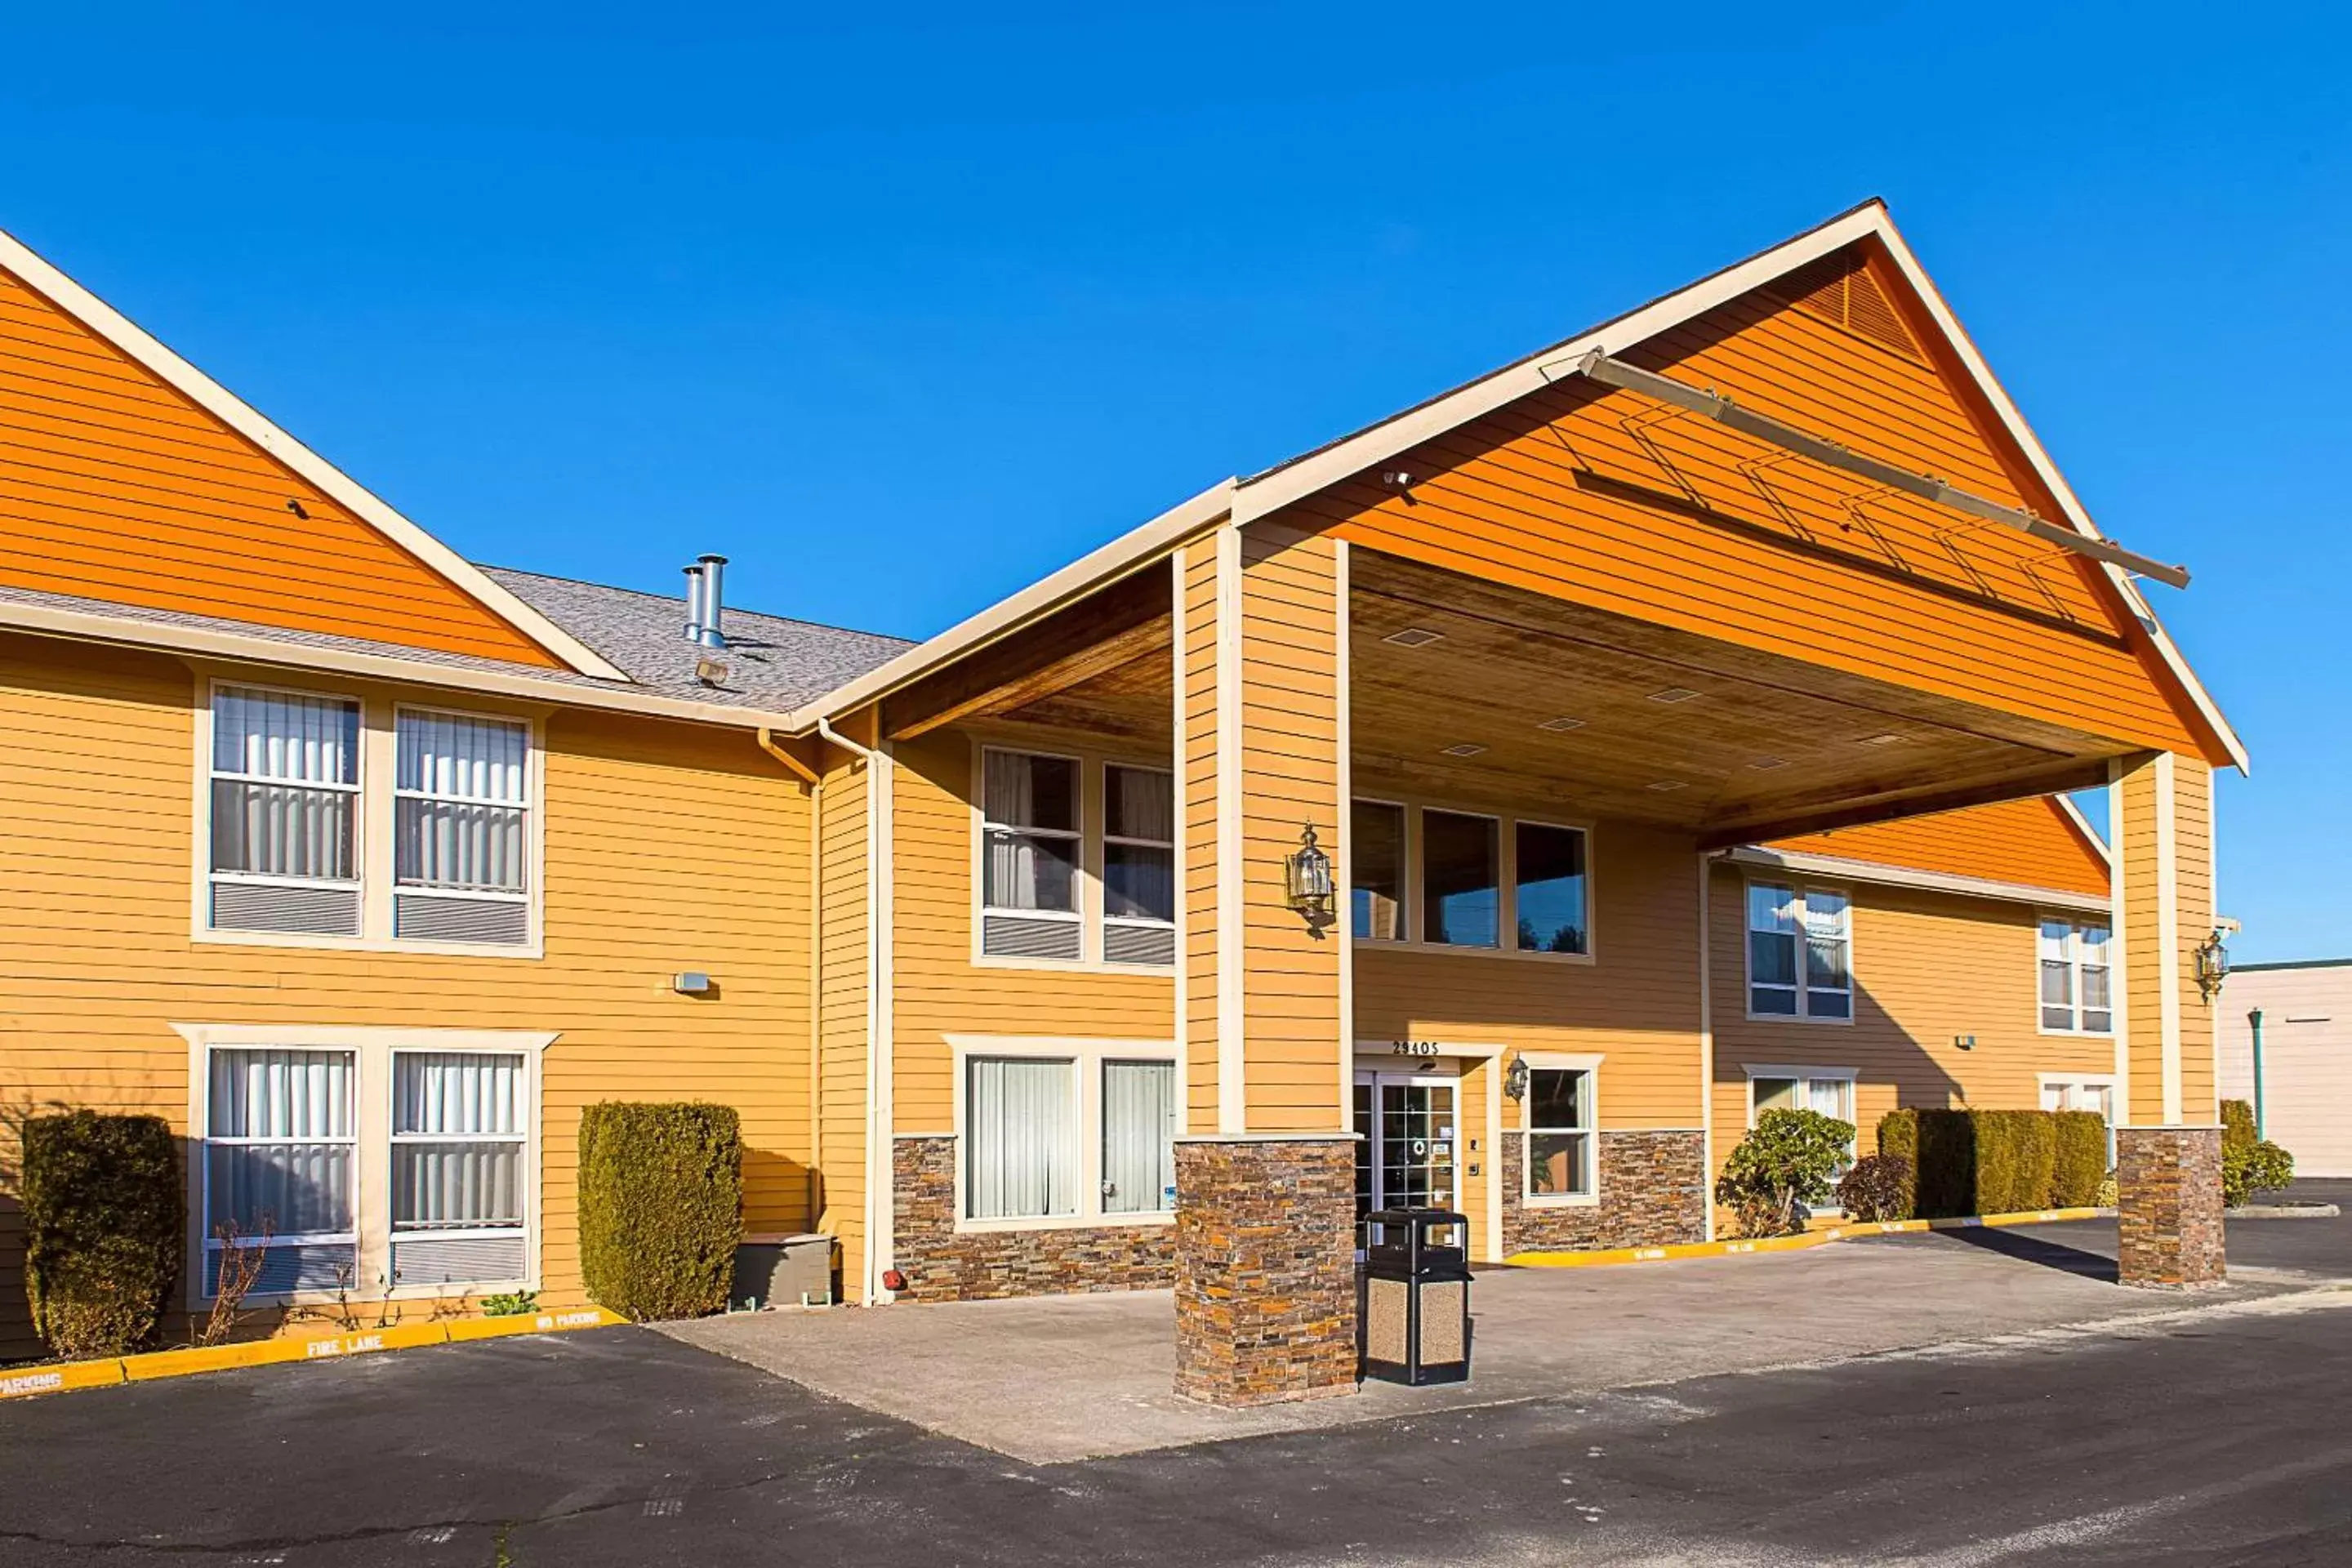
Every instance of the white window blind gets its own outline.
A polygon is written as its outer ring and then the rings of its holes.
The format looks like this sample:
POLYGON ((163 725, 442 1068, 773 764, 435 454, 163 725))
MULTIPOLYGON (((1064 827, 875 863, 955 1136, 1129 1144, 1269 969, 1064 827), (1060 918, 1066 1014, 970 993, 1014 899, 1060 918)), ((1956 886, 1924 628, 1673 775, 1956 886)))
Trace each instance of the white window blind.
POLYGON ((524 1223, 525 1058, 519 1054, 402 1052, 394 1057, 392 1224, 394 1231, 507 1228, 520 1231, 524 1223))
POLYGON ((278 1240, 352 1241, 354 1230, 354 1156, 357 1136, 355 1066, 350 1051, 274 1049, 215 1049, 211 1056, 206 1140, 205 1215, 207 1237, 227 1224, 249 1239, 267 1232, 278 1240))
POLYGON ((2041 1025, 2045 1031, 2100 1033, 2111 1032, 2113 1025, 2108 928, 2061 919, 2045 919, 2041 924, 2039 940, 2041 1025))
POLYGON ((1172 1208, 1174 1175, 1172 1145, 1176 1122, 1175 1070, 1171 1061, 1111 1061, 1103 1063, 1102 1104, 1102 1206, 1105 1213, 1160 1213, 1172 1208))
POLYGON ((404 709, 397 719, 396 872, 403 886, 519 894, 525 890, 527 783, 530 735, 527 724, 404 709))
POLYGON ((354 701, 224 686, 215 691, 213 706, 211 868, 216 879, 263 879, 338 883, 356 882, 359 705, 354 701))
POLYGON ((1076 1068, 1074 1060, 974 1057, 967 1062, 966 1143, 966 1212, 972 1218, 1046 1217, 1077 1213, 1079 1153, 1076 1111, 1076 1068))

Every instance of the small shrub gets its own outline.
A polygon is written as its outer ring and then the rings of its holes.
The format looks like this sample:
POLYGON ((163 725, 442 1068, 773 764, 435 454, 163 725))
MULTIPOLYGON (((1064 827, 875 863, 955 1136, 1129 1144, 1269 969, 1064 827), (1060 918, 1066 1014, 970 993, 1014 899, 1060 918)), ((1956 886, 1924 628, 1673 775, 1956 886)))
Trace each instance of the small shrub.
POLYGON ((2267 1140, 2257 1140, 2248 1143, 2225 1143, 2222 1153, 2222 1181, 2224 1206, 2237 1207, 2252 1200, 2257 1194, 2284 1188, 2291 1183, 2294 1173, 2294 1157, 2283 1147, 2267 1140))
POLYGON ((244 1302, 259 1279, 274 1229, 266 1216, 257 1233, 248 1237, 235 1220, 214 1226, 214 1236, 221 1244, 220 1260, 214 1286, 214 1300, 206 1318, 194 1332, 194 1343, 199 1346, 216 1346, 230 1342, 244 1321, 244 1302))
POLYGON ((2095 1206, 2110 1209, 2117 1207, 2119 1204, 2119 1192, 2116 1173, 2112 1168, 2105 1173, 2096 1191, 2095 1206))
POLYGON ((128 1353, 154 1342, 168 1303, 182 1277, 186 1217, 179 1144, 163 1118, 79 1111, 29 1119, 24 1125, 20 1193, 26 1228, 27 1292, 36 1330, 55 1354, 68 1359, 128 1353))
POLYGON ((521 1291, 510 1293, 495 1293, 484 1297, 481 1305, 482 1314, 488 1317, 500 1317, 530 1315, 537 1310, 536 1291, 521 1291))
POLYGON ((1810 1110, 1776 1110, 1764 1112, 1727 1160, 1716 1187, 1716 1200, 1732 1209, 1737 1227, 1744 1237, 1791 1234, 1801 1228, 1798 1205, 1823 1204, 1831 1197, 1831 1179, 1855 1134, 1853 1124, 1810 1110))
POLYGON ((1911 1218, 1914 1197, 1914 1170, 1909 1161, 1901 1155, 1883 1152, 1858 1161, 1837 1184, 1836 1199, 1851 1219, 1865 1222, 1900 1221, 1911 1218))
POLYGON ((739 1116, 732 1108, 699 1102, 602 1102, 585 1107, 580 1126, 579 1220, 583 1272, 589 1294, 599 1304, 631 1320, 645 1321, 707 1315, 723 1310, 740 1235, 741 1152, 739 1116))
POLYGON ((2104 1118, 2095 1111, 2061 1111, 2053 1113, 2054 1133, 2054 1166, 2049 1202, 2053 1207, 2094 1206, 2107 1164, 2107 1131, 2104 1118))
POLYGON ((2224 1151, 2233 1146, 2250 1147, 2260 1140, 2251 1102, 2240 1100, 2223 1100, 2221 1103, 2224 1151))

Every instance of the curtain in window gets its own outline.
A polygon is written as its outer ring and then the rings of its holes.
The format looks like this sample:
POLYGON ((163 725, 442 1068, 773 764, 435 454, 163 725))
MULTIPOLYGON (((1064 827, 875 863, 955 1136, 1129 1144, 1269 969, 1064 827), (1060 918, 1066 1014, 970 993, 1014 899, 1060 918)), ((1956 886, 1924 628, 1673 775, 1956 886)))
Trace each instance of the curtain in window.
POLYGON ((1110 765, 1105 769, 1107 842, 1104 848, 1105 914, 1109 918, 1172 921, 1174 916, 1172 773, 1110 765), (1148 840, 1139 844, 1111 840, 1148 840))
POLYGON ((348 1233, 352 1227, 353 1141, 356 1135, 355 1065, 350 1052, 278 1049, 220 1049, 211 1055, 205 1229, 233 1221, 247 1237, 268 1230, 277 1236, 348 1233))
POLYGON ((985 757, 982 810, 987 827, 983 902, 992 909, 1075 912, 1076 807, 1074 766, 1066 759, 991 752, 985 757))
POLYGON ((522 1181, 525 1061, 519 1054, 400 1052, 394 1057, 393 1222, 395 1229, 520 1226, 523 1221, 522 1181))
POLYGON ((1175 1075, 1172 1063, 1110 1061, 1103 1066, 1103 1208, 1106 1213, 1162 1212, 1171 1206, 1166 1194, 1173 1184, 1172 1142, 1175 1128, 1175 1075))
POLYGON ((519 892, 524 889, 526 786, 530 730, 521 723, 404 710, 397 723, 396 869, 400 881, 412 886, 519 892))
POLYGON ((354 789, 356 784, 359 713, 356 702, 223 687, 215 696, 213 767, 213 868, 217 871, 336 880, 354 879, 354 789))
POLYGON ((1072 1095, 1074 1063, 1066 1059, 975 1058, 968 1062, 966 1179, 967 1211, 971 1218, 1036 1217, 1076 1213, 1078 1162, 1072 1095))
POLYGON ((1797 923, 1794 893, 1788 888, 1759 883, 1748 887, 1748 955, 1751 987, 1750 1010, 1757 1013, 1793 1016, 1797 1011, 1797 923))

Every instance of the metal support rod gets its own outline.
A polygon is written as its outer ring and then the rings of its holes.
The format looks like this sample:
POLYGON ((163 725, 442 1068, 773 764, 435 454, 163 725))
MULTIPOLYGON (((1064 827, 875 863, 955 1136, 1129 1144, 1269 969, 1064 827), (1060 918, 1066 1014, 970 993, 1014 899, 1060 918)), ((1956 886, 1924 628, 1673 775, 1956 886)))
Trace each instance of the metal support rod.
POLYGON ((1906 470, 1737 405, 1728 398, 1638 368, 1595 350, 1578 362, 1579 374, 1605 385, 1624 389, 1710 417, 1735 430, 1831 468, 1859 475, 1906 494, 2021 531, 2055 546, 2183 589, 2190 577, 2185 567, 2164 563, 2028 513, 1961 490, 1936 479, 1906 470))

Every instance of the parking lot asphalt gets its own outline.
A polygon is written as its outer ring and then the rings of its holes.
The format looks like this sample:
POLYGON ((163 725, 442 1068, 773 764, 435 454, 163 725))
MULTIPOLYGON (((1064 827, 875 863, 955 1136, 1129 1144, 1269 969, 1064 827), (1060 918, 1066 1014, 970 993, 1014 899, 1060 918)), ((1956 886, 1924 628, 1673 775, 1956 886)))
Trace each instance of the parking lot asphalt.
MULTIPOLYGON (((641 1564, 1679 1563, 1706 1564, 2337 1563, 2352 1555, 2352 1291, 2314 1280, 2298 1289, 2175 1302, 2171 1310, 2076 1327, 2028 1328, 1853 1358, 1839 1344, 1791 1345, 1821 1363, 1694 1377, 1059 1464, 1025 1463, 830 1397, 662 1334, 632 1328, 469 1344, 69 1394, 0 1408, 0 1562, 8 1564, 463 1564, 472 1568, 641 1564)), ((2290 1221, 2232 1250, 2282 1249, 2310 1263, 2338 1243, 2315 1221, 2290 1221)), ((2052 1268, 2048 1259, 1995 1255, 2018 1271, 2052 1268)))

